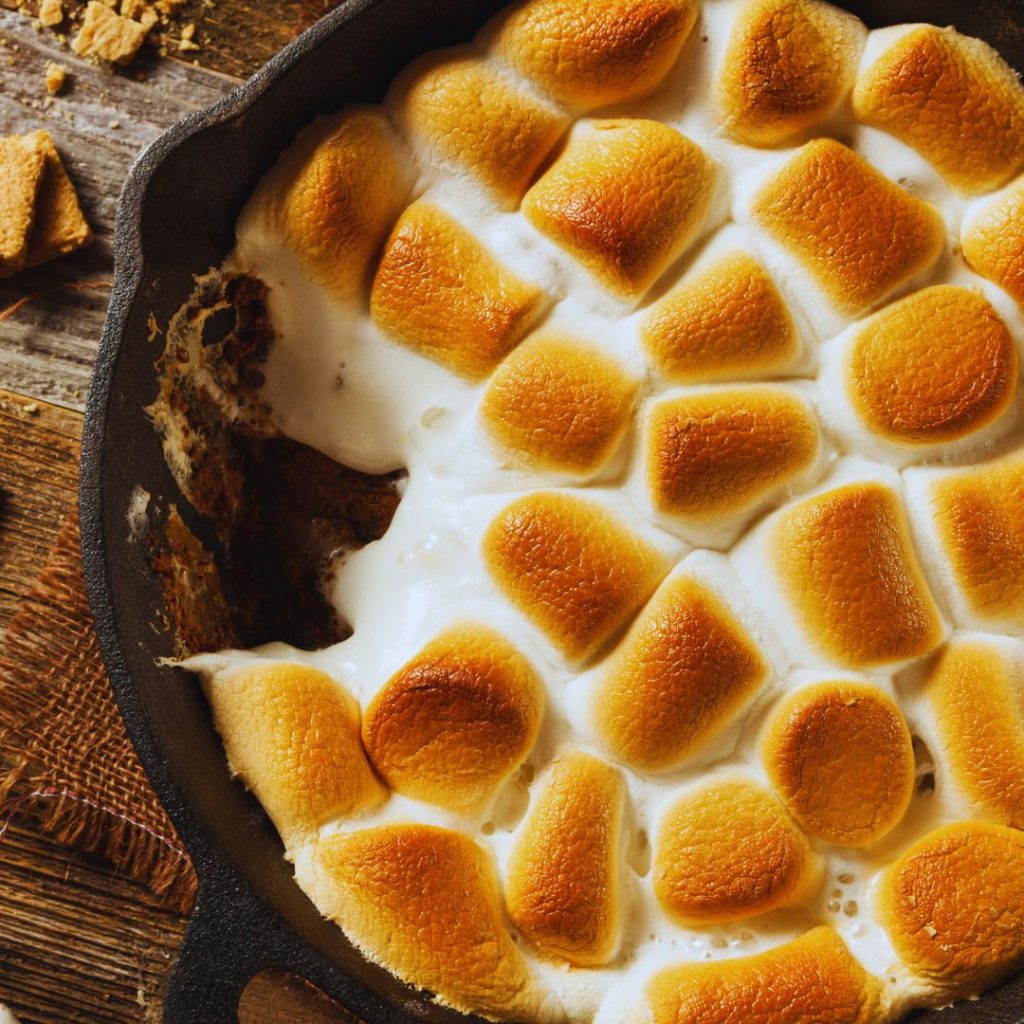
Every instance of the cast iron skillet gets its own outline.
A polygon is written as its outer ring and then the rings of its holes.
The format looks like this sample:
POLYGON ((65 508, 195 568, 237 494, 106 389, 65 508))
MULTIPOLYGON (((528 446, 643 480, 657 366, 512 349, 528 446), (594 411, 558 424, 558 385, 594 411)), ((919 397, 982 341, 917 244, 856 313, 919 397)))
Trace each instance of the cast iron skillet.
MULTIPOLYGON (((335 926, 324 921, 293 881, 278 840, 253 798, 231 779, 202 694, 189 673, 156 665, 155 657, 171 653, 170 639, 152 628, 163 609, 161 589, 147 569, 138 545, 130 544, 125 517, 133 487, 140 484, 161 504, 181 500, 143 406, 156 397, 155 346, 146 341, 148 314, 165 323, 192 290, 192 277, 219 263, 232 246, 235 216, 258 179, 303 124, 350 101, 377 101, 396 72, 421 52, 468 39, 503 0, 348 0, 269 62, 239 90, 212 108, 184 119, 148 149, 133 167, 121 196, 115 235, 115 283, 88 400, 81 468, 81 525, 85 573, 103 655, 128 731, 150 779, 192 856, 200 879, 199 897, 163 1005, 165 1024, 228 1024, 235 1021, 239 994, 254 973, 274 966, 302 974, 369 1023, 468 1020, 438 1006, 361 958, 335 926)), ((1024 2, 1008 0, 849 0, 847 5, 874 27, 911 20, 948 24, 991 41, 1017 69, 1024 69, 1024 2)), ((913 1018, 923 1024, 1020 1024, 1024 1019, 1023 975, 977 1002, 913 1018)))

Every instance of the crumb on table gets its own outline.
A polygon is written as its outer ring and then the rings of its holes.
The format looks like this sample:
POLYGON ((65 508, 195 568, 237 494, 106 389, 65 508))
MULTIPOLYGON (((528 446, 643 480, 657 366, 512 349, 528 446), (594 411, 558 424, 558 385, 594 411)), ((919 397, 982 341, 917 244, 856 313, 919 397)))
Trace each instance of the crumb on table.
POLYGON ((0 137, 0 178, 7 186, 0 190, 0 277, 9 276, 23 269, 36 266, 81 247, 91 240, 91 231, 80 207, 77 196, 50 135, 41 130, 25 136, 0 137))
POLYGON ((47 27, 52 27, 60 24, 64 19, 65 13, 62 0, 41 0, 38 12, 38 18, 41 24, 47 27))
POLYGON ((141 23, 120 15, 97 0, 90 0, 79 30, 72 44, 74 51, 81 56, 94 56, 111 63, 124 64, 130 63, 147 35, 148 28, 141 23))
POLYGON ((67 82, 67 69, 64 65, 53 62, 47 64, 45 80, 47 91, 51 96, 61 93, 67 82))
POLYGON ((132 19, 140 23, 147 31, 153 27, 159 19, 157 12, 146 0, 121 0, 120 13, 123 17, 132 19))
POLYGON ((0 276, 7 276, 19 270, 25 265, 28 253, 29 239, 35 219, 36 198, 45 168, 46 158, 44 150, 29 137, 8 136, 0 139, 0 178, 4 183, 4 188, 0 190, 0 276))

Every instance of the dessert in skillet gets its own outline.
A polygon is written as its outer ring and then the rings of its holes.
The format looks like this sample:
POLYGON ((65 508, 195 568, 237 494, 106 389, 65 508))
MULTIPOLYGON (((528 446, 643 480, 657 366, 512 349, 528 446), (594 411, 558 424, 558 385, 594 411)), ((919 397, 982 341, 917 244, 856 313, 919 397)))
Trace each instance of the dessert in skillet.
POLYGON ((471 45, 425 57, 399 76, 381 107, 356 106, 308 126, 263 180, 242 214, 230 266, 264 281, 275 334, 260 395, 280 432, 362 472, 408 471, 401 502, 385 536, 344 559, 330 594, 352 637, 322 651, 277 644, 195 657, 231 766, 276 824, 301 887, 368 957, 446 1005, 498 1020, 714 1024, 873 1024, 977 994, 1024 965, 1024 452, 1018 373, 1024 318, 1024 88, 986 44, 928 24, 869 32, 854 16, 815 0, 531 0, 497 16, 471 45))

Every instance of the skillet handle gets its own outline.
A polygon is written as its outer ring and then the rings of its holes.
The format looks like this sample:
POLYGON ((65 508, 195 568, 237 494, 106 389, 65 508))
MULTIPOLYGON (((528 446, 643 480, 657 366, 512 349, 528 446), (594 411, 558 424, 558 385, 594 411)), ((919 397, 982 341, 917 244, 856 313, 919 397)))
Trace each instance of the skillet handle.
POLYGON ((221 878, 204 880, 164 997, 163 1024, 237 1024, 237 1013, 240 997, 251 978, 267 968, 278 967, 289 970, 294 961, 294 939, 253 895, 245 884, 225 873, 221 878))

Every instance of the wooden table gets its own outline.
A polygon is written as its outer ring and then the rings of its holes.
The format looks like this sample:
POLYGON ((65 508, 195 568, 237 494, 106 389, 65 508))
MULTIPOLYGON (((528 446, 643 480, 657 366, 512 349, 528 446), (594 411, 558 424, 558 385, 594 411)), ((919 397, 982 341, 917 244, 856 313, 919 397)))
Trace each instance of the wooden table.
MULTIPOLYGON (((112 230, 119 187, 137 153, 183 115, 218 99, 334 4, 321 0, 191 0, 179 14, 178 23, 196 22, 200 48, 183 60, 143 53, 128 70, 112 72, 76 59, 61 36, 34 28, 32 19, 14 10, 26 0, 0 0, 0 136, 45 127, 57 142, 97 237, 89 248, 31 272, 0 281, 0 637, 43 563, 76 490, 81 417, 112 277, 112 230), (43 75, 50 60, 65 64, 72 75, 66 93, 47 104, 43 75)), ((68 850, 34 829, 31 818, 20 817, 0 843, 0 997, 28 1024, 159 1022, 162 989, 186 924, 140 885, 115 874, 102 863, 68 850)), ((256 980, 245 993, 239 1015, 244 1024, 297 1024, 351 1020, 295 981, 273 976, 256 980)))

